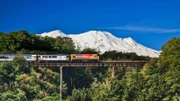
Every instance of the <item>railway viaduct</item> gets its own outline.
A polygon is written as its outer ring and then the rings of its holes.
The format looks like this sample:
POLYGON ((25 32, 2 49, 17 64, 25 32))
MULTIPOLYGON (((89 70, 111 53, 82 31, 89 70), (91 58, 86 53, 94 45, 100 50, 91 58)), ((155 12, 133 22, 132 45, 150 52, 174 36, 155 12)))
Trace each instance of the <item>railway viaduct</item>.
POLYGON ((148 61, 106 61, 90 62, 62 62, 48 61, 45 61, 41 62, 32 62, 28 64, 32 67, 56 67, 60 68, 60 101, 62 101, 62 91, 63 71, 62 72, 63 67, 110 67, 112 70, 111 69, 112 73, 112 78, 116 77, 115 76, 115 69, 113 68, 118 67, 143 67, 145 63, 148 63, 148 61))

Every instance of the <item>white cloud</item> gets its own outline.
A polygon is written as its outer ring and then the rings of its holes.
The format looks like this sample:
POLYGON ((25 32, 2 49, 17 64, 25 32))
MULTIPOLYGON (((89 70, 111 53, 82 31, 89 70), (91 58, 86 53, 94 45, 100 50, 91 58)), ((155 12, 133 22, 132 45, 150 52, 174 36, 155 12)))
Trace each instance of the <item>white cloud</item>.
POLYGON ((123 26, 119 27, 110 27, 106 29, 113 29, 124 30, 135 31, 148 32, 162 33, 167 33, 180 32, 180 29, 171 29, 157 28, 148 27, 138 26, 123 26))

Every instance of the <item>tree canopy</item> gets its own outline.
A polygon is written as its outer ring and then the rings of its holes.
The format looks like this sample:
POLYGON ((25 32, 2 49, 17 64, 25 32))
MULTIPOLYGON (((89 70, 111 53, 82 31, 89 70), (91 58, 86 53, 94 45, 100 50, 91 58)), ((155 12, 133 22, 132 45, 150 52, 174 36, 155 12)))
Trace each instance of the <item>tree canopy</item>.
POLYGON ((62 53, 69 52, 69 53, 73 53, 75 51, 75 47, 73 41, 69 38, 65 38, 59 37, 55 38, 47 37, 42 37, 32 34, 30 34, 26 31, 21 30, 21 31, 14 32, 10 32, 6 34, 1 33, 0 36, 0 52, 3 53, 18 53, 16 52, 21 51, 21 53, 35 53, 42 52, 40 53, 51 51, 62 53))

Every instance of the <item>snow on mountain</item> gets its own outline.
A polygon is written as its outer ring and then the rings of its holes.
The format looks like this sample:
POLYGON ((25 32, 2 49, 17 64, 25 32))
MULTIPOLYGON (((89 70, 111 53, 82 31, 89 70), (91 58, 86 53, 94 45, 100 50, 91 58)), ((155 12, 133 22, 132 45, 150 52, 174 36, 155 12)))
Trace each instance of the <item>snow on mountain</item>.
POLYGON ((65 37, 67 35, 65 34, 59 30, 55 30, 50 32, 45 32, 41 34, 37 34, 35 35, 39 35, 43 37, 48 36, 48 37, 57 38, 55 37, 60 36, 65 37))
POLYGON ((38 34, 39 35, 44 37, 45 36, 53 37, 54 38, 58 36, 65 37, 71 37, 74 42, 76 47, 80 48, 81 50, 85 48, 91 48, 95 49, 100 52, 103 53, 106 51, 115 50, 123 52, 134 52, 138 55, 148 56, 153 57, 158 57, 160 53, 160 51, 157 51, 146 47, 138 43, 131 38, 120 38, 116 37, 110 33, 105 31, 89 31, 84 33, 78 34, 71 34, 67 35, 62 32, 58 30, 57 30, 46 33, 38 34))

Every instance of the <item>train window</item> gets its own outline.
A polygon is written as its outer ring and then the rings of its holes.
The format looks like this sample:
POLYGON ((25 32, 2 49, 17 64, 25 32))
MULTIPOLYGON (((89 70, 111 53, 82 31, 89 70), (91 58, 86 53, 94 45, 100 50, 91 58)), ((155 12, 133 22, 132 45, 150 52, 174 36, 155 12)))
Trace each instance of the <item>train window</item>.
POLYGON ((8 57, 4 56, 0 56, 0 59, 8 59, 8 57))
POLYGON ((31 59, 31 57, 32 56, 28 55, 27 54, 26 59, 31 59))
POLYGON ((13 56, 8 56, 9 59, 13 59, 15 57, 13 56))
POLYGON ((52 56, 52 58, 57 58, 57 56, 52 56))
POLYGON ((42 58, 49 58, 46 56, 42 56, 42 58))

